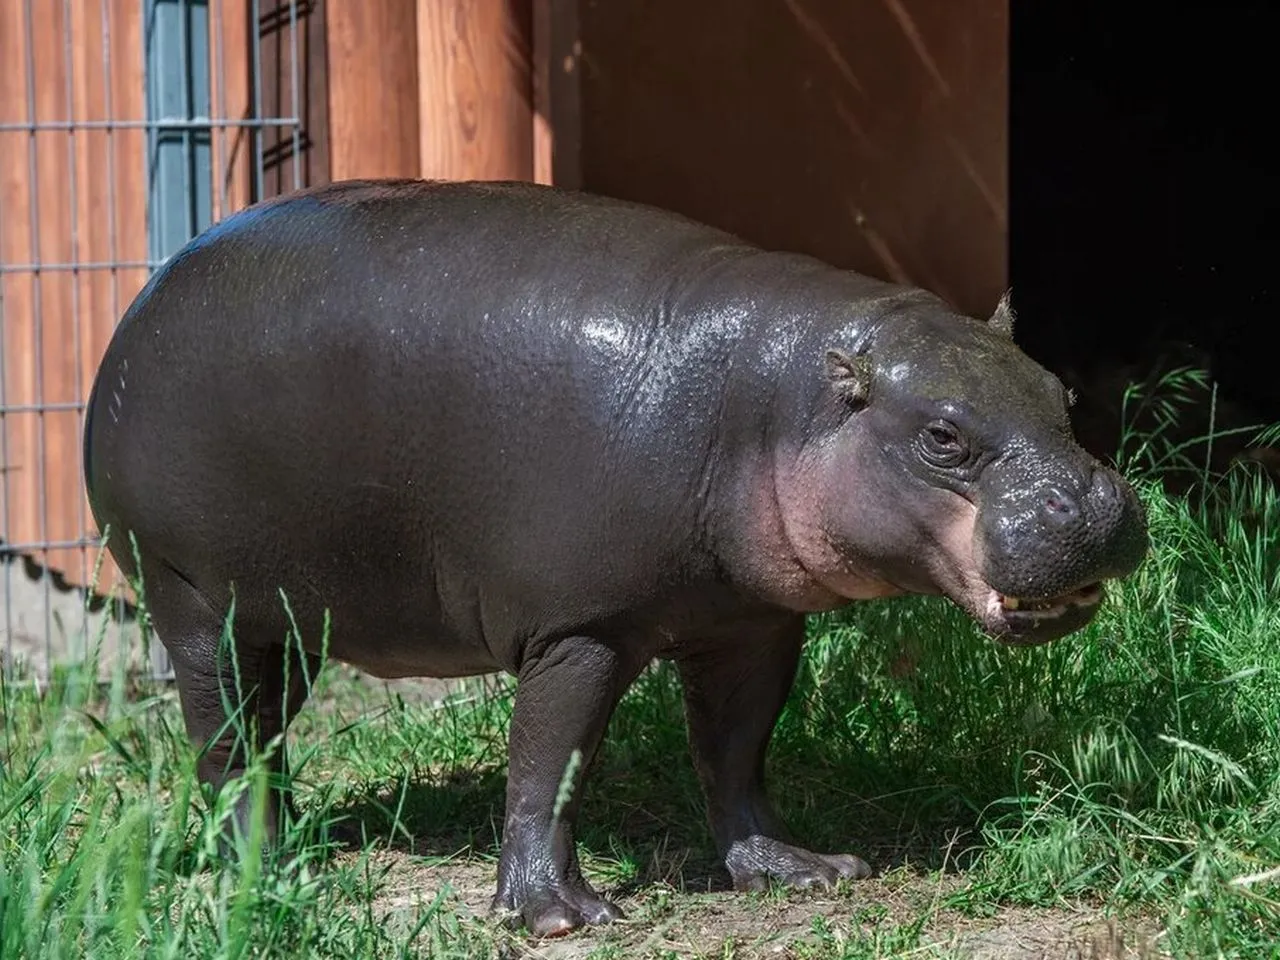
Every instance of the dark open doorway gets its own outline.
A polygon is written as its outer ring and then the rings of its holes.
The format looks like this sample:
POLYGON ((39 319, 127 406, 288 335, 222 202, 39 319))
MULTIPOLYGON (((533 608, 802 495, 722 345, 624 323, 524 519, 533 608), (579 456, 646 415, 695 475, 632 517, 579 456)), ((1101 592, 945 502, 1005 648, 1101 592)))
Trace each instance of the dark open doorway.
POLYGON ((1273 142, 1277 6, 1269 1, 1141 5, 1110 2, 1045 3, 1015 0, 1011 6, 1010 105, 1010 274, 1015 304, 1028 319, 1018 334, 1023 348, 1075 384, 1081 396, 1077 426, 1091 446, 1115 449, 1117 368, 1138 374, 1156 364, 1204 360, 1234 415, 1280 420, 1280 382, 1270 337, 1279 318, 1273 233, 1280 210, 1280 177, 1273 142))

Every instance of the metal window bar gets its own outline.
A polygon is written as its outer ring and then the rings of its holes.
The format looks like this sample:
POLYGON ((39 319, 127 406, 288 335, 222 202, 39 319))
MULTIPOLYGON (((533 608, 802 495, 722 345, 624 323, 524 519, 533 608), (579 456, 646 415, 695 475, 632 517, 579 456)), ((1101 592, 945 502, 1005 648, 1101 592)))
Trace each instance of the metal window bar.
MULTIPOLYGON (((302 152, 306 140, 301 111, 300 33, 304 16, 318 15, 313 0, 98 0, 14 1, 22 3, 19 48, 0 60, 9 106, 0 103, 0 168, 26 181, 22 195, 0 194, 0 591, 5 677, 47 678, 56 666, 86 656, 101 635, 124 657, 139 638, 128 630, 129 610, 117 594, 109 603, 87 589, 100 544, 81 493, 69 507, 67 470, 74 472, 74 491, 82 493, 79 453, 90 376, 106 338, 85 335, 104 296, 114 325, 140 282, 124 289, 131 270, 148 276, 185 242, 237 207, 266 197, 268 166, 289 167, 289 186, 305 185, 302 152), (278 116, 264 115, 263 37, 288 32, 289 77, 279 76, 278 116), (134 46, 121 28, 131 22, 141 33, 143 90, 125 90, 113 59, 134 46), (122 255, 122 224, 130 217, 145 221, 145 253, 122 255), (106 197, 90 196, 103 175, 85 160, 90 137, 102 137, 106 197), (228 81, 237 69, 247 72, 244 103, 230 103, 228 81), (233 157, 227 141, 248 134, 248 161, 233 157), (46 383, 46 372, 70 367, 72 386, 46 383), (140 158, 129 156, 124 139, 131 133, 145 138, 140 158), (120 196, 121 179, 133 169, 142 187, 120 196), (43 166, 56 152, 64 156, 55 178, 43 166), (58 344, 47 336, 69 323, 69 337, 58 344), (62 87, 55 99, 46 95, 61 73, 62 87), (246 181, 233 191, 233 165, 246 181), (6 214, 5 199, 28 212, 6 214), (96 278, 105 278, 106 286, 93 301, 96 278), (51 506, 51 481, 62 494, 51 506), (74 416, 74 437, 61 425, 74 416), (239 35, 248 49, 227 46, 239 35), (60 511, 60 525, 51 524, 53 507, 60 511)), ((152 678, 172 675, 161 645, 152 645, 152 678)))

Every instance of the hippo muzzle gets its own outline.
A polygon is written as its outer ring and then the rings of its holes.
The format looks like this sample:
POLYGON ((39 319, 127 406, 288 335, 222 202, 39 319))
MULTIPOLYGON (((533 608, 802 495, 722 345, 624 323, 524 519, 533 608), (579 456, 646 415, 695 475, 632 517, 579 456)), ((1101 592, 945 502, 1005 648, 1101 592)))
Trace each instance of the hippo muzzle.
POLYGON ((1126 480, 1076 449, 1056 458, 1013 456, 988 468, 974 530, 974 557, 989 592, 978 612, 984 627, 1001 641, 1022 644, 1043 643, 1078 630, 1092 619, 1104 594, 1103 581, 1129 576, 1141 562, 1147 547, 1146 518, 1140 501, 1126 480))

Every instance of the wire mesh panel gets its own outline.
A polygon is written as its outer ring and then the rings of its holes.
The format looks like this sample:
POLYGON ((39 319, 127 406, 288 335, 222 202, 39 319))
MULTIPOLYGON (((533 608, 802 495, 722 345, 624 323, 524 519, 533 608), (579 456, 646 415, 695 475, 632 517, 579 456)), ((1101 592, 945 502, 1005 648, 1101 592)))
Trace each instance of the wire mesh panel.
MULTIPOLYGON (((128 587, 112 563, 103 561, 82 483, 81 444, 85 401, 113 326, 151 273, 191 237, 234 210, 271 195, 327 179, 323 20, 318 3, 295 0, 3 0, 0 4, 0 540, 0 616, 5 672, 44 675, 56 664, 82 657, 101 643, 104 671, 116 656, 145 668, 128 587)), ((169 667, 157 646, 149 667, 165 674, 169 667)))

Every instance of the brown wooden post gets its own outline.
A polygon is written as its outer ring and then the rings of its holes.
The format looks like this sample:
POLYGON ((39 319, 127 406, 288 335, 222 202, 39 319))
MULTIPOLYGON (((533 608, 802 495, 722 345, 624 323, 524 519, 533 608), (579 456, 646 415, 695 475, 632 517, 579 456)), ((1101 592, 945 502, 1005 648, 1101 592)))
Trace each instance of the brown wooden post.
POLYGON ((417 0, 419 111, 422 177, 457 180, 532 179, 534 175, 532 45, 532 8, 529 0, 417 0))
POLYGON ((419 158, 416 0, 344 0, 327 4, 325 36, 328 59, 330 166, 332 178, 418 176, 420 168, 419 158))

